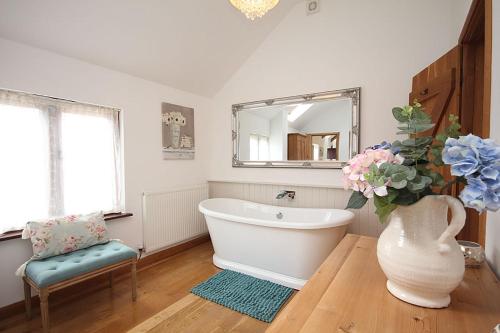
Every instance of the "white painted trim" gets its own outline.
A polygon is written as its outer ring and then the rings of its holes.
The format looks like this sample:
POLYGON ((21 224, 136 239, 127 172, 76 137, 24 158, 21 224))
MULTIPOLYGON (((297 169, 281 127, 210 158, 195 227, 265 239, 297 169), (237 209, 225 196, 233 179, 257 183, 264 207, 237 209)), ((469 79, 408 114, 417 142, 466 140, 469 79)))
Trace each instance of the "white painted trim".
POLYGON ((286 186, 301 187, 322 188, 339 189, 344 190, 343 186, 337 185, 327 185, 309 184, 305 184, 282 182, 267 182, 251 181, 233 180, 227 179, 223 180, 217 179, 210 179, 209 178, 208 183, 224 183, 247 184, 269 185, 286 186))
POLYGON ((234 271, 249 275, 257 278, 269 281, 291 288, 298 290, 302 289, 305 284, 307 280, 300 279, 269 271, 238 263, 230 261, 220 258, 214 254, 213 257, 213 261, 214 265, 220 268, 234 271))

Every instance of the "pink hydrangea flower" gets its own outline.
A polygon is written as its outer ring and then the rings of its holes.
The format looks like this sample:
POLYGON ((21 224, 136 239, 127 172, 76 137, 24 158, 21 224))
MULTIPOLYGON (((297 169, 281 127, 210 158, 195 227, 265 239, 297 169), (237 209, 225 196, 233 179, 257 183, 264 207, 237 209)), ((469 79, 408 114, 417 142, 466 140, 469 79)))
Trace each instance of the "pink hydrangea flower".
POLYGON ((365 179, 364 175, 368 173, 371 165, 374 164, 378 167, 384 163, 403 164, 404 158, 399 155, 395 155, 388 149, 367 149, 362 153, 357 155, 352 158, 343 169, 343 174, 344 188, 362 192, 365 197, 372 198, 374 193, 380 196, 385 196, 388 194, 386 184, 382 186, 374 187, 365 179))

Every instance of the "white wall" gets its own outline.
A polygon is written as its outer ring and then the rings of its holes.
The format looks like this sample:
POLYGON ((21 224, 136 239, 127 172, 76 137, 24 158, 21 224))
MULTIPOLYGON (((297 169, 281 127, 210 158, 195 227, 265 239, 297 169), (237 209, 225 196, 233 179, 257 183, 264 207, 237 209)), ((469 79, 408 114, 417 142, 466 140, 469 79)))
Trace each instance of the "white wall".
POLYGON ((458 40, 465 22, 468 13, 473 0, 453 0, 452 3, 452 16, 453 14, 452 23, 452 37, 454 36, 456 40, 458 40))
MULTIPOLYGON (((208 157, 208 144, 209 130, 206 125, 209 119, 210 100, 134 77, 30 47, 0 39, 0 87, 122 108, 123 114, 124 160, 126 211, 134 213, 134 217, 113 221, 108 224, 113 238, 121 239, 131 246, 138 247, 142 245, 141 204, 142 191, 166 188, 186 184, 198 184, 206 181, 205 165, 208 157), (195 111, 195 126, 197 143, 195 160, 171 161, 162 160, 160 111, 162 101, 193 107, 195 111)), ((32 255, 28 241, 16 240, 0 242, 0 282, 0 307, 22 299, 22 287, 21 280, 13 274, 18 267, 32 255)))
POLYGON ((361 115, 361 147, 395 138, 396 124, 392 119, 391 110, 393 106, 407 103, 413 76, 457 44, 456 21, 452 7, 454 0, 378 0, 330 0, 322 2, 321 10, 318 14, 306 16, 303 1, 298 3, 214 98, 214 113, 212 125, 212 152, 210 160, 209 179, 216 179, 267 182, 295 182, 303 184, 337 185, 341 183, 340 170, 268 169, 231 168, 231 104, 315 92, 362 86, 361 115))
MULTIPOLYGON (((491 87, 492 97, 491 103, 490 128, 491 137, 494 138, 500 145, 500 3, 497 1, 493 1, 493 30, 492 77, 492 83, 491 87)), ((486 230, 486 258, 500 279, 500 211, 495 213, 488 211, 486 230)))

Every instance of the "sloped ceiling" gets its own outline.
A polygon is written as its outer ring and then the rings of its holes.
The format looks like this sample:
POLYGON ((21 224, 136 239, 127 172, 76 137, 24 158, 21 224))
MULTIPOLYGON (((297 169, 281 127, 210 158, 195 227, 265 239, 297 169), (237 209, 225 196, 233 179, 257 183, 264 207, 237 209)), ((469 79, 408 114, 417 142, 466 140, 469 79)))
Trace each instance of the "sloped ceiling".
POLYGON ((278 6, 262 19, 253 22, 248 20, 225 0, 47 0, 40 1, 26 0, 1 0, 0 5, 0 37, 19 42, 136 76, 200 95, 210 97, 215 94, 276 26, 292 7, 302 0, 281 0, 278 6))
POLYGON ((339 99, 337 100, 324 101, 322 102, 313 104, 313 106, 301 116, 292 123, 289 123, 290 126, 298 130, 301 130, 309 124, 313 120, 318 118, 322 114, 326 112, 341 112, 345 114, 345 112, 351 113, 351 104, 350 100, 346 99, 339 99))

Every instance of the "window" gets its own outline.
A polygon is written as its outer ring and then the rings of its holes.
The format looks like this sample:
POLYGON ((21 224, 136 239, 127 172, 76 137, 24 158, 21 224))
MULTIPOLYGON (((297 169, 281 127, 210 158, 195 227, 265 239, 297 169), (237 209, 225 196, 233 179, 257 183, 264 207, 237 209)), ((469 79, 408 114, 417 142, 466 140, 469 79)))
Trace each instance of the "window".
POLYGON ((269 160, 269 138, 265 136, 254 134, 250 134, 250 160, 266 161, 269 160))
POLYGON ((320 148, 319 144, 314 143, 312 144, 313 148, 313 160, 317 161, 320 160, 320 148))
POLYGON ((118 212, 122 210, 119 110, 15 92, 0 90, 0 233, 23 228, 27 221, 52 216, 81 213, 102 210, 106 212, 118 212))

